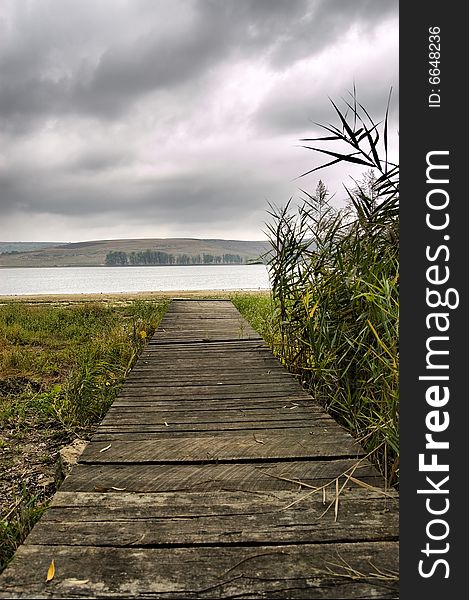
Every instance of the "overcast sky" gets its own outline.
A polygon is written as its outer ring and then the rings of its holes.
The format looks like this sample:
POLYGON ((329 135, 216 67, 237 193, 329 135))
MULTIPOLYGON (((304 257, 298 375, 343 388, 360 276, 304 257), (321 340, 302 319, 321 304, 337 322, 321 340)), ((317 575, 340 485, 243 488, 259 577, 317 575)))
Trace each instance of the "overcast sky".
POLYGON ((269 202, 282 206, 291 196, 300 197, 299 187, 312 191, 321 177, 339 205, 345 194, 341 183, 350 184, 351 169, 330 169, 296 180, 299 175, 324 161, 314 153, 300 147, 299 139, 317 134, 315 123, 336 122, 328 96, 339 102, 356 85, 359 99, 377 120, 384 116, 389 89, 393 87, 391 132, 397 153, 398 91, 398 0, 0 0, 0 241, 73 241, 122 238, 179 237, 263 239, 269 202))

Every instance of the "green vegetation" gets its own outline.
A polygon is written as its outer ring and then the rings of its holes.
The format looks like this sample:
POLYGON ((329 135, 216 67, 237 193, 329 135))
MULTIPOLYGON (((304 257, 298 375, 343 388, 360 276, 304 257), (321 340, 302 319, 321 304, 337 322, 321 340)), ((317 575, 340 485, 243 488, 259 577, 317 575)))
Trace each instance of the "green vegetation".
POLYGON ((127 253, 123 251, 111 251, 106 255, 105 264, 109 266, 164 265, 191 265, 232 264, 243 264, 244 260, 239 254, 228 254, 226 253, 222 255, 204 254, 191 255, 181 254, 176 255, 160 251, 154 251, 148 249, 144 251, 127 253))
POLYGON ((333 104, 340 121, 339 127, 326 126, 327 136, 315 141, 342 142, 353 149, 350 154, 307 147, 332 157, 332 161, 311 171, 342 161, 367 166, 368 170, 353 190, 347 190, 349 205, 343 209, 333 208, 326 188, 320 180, 314 194, 308 194, 294 210, 290 202, 281 209, 271 208, 268 229, 274 252, 269 264, 272 287, 272 303, 252 298, 246 302, 235 299, 236 305, 267 340, 275 353, 291 371, 300 375, 303 384, 326 409, 352 432, 368 452, 374 452, 374 460, 390 484, 398 485, 399 465, 399 378, 398 374, 399 280, 399 228, 398 201, 399 167, 387 160, 387 112, 382 124, 375 123, 353 94, 344 114, 333 104))
POLYGON ((275 308, 276 304, 273 300, 271 293, 267 291, 251 293, 235 292, 230 295, 230 299, 242 315, 250 324, 263 338, 277 356, 280 357, 280 344, 281 340, 278 320, 275 308))
POLYGON ((27 485, 21 475, 25 466, 18 457, 22 458, 26 447, 43 447, 43 456, 35 454, 34 460, 54 465, 50 450, 67 443, 77 437, 86 438, 101 419, 116 396, 121 385, 143 347, 147 338, 153 334, 167 306, 166 302, 135 301, 128 304, 109 306, 102 303, 82 303, 66 306, 41 305, 35 306, 16 302, 0 306, 0 413, 2 462, 5 467, 5 478, 0 497, 2 501, 0 528, 0 568, 4 566, 39 516, 48 498, 54 492, 37 485, 27 485), (15 476, 15 465, 20 462, 18 476, 15 476))
POLYGON ((0 360, 3 394, 0 400, 0 418, 5 426, 28 424, 31 419, 37 423, 44 419, 55 419, 66 429, 85 427, 100 420, 115 397, 119 386, 124 380, 148 336, 154 332, 166 305, 136 301, 125 307, 112 307, 101 304, 91 304, 63 307, 39 306, 12 303, 0 307, 0 360), (11 389, 15 395, 7 393, 11 389))

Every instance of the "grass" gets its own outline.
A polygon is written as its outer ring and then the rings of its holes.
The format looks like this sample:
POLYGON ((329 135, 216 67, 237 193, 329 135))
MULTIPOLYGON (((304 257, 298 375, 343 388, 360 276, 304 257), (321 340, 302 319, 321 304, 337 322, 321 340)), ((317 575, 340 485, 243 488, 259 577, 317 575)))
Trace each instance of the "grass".
POLYGON ((21 494, 12 507, 0 520, 0 571, 4 568, 11 558, 17 548, 24 540, 34 525, 39 519, 43 513, 49 500, 40 493, 35 493, 30 489, 23 485, 21 494))
POLYGON ((3 394, 0 400, 0 419, 4 426, 17 427, 27 422, 42 422, 49 419, 57 420, 65 429, 79 429, 98 422, 106 412, 147 338, 155 329, 166 305, 139 301, 123 307, 102 305, 98 303, 65 307, 35 306, 15 303, 0 306, 0 364, 3 394))
POLYGON ((235 293, 230 295, 230 299, 242 315, 250 324, 263 338, 276 353, 278 356, 280 339, 278 333, 278 326, 276 318, 274 304, 270 292, 261 292, 248 294, 244 293, 235 293))
POLYGON ((128 303, 110 304, 90 302, 60 306, 12 302, 0 306, 0 424, 1 428, 0 445, 6 473, 10 473, 11 486, 2 495, 0 530, 0 568, 4 567, 41 513, 53 490, 48 491, 30 477, 14 477, 16 463, 20 463, 28 444, 35 447, 34 463, 53 463, 50 450, 66 443, 77 437, 88 437, 105 414, 147 340, 154 332, 167 306, 167 300, 153 301, 138 300, 128 303))

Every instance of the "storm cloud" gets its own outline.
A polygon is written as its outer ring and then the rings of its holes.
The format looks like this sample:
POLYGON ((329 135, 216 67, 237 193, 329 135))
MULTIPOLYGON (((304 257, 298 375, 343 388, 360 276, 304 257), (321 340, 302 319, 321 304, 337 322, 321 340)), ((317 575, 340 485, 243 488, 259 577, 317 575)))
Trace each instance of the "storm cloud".
MULTIPOLYGON (((389 91, 393 87, 392 128, 397 132, 398 67, 398 2, 322 0, 58 0, 3 0, 0 4, 0 208, 2 212, 1 240, 77 240, 120 237, 217 237, 245 239, 262 239, 268 203, 282 204, 298 191, 296 177, 313 166, 314 155, 298 147, 298 139, 314 132, 314 122, 327 122, 334 118, 328 97, 345 98, 355 83, 359 98, 378 119, 383 116, 389 91)), ((339 190, 348 173, 337 169, 320 174, 333 193, 339 190)), ((315 187, 316 177, 301 182, 302 187, 315 187)))

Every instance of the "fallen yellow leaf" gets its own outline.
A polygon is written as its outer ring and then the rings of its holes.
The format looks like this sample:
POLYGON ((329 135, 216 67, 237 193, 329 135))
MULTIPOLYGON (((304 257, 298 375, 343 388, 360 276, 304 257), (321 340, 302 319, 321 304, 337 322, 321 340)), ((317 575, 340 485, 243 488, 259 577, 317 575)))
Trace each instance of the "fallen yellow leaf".
POLYGON ((54 578, 55 574, 55 565, 54 560, 52 560, 48 569, 46 580, 46 582, 48 582, 52 580, 54 578))

